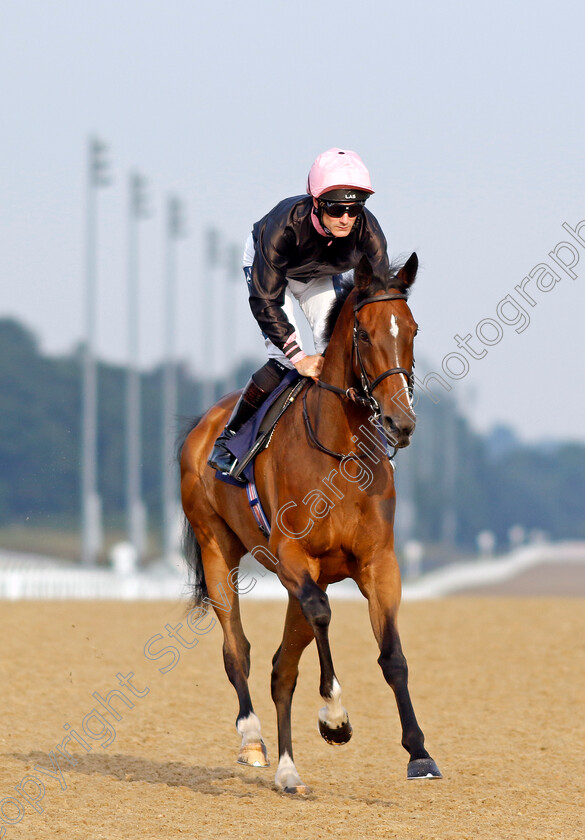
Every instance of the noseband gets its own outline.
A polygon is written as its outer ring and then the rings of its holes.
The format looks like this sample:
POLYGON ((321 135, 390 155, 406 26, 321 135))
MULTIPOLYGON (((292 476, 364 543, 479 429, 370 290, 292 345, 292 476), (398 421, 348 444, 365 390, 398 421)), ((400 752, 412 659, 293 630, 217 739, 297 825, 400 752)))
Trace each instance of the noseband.
MULTIPOLYGON (((366 372, 360 352, 358 335, 360 327, 358 313, 361 308, 368 304, 388 300, 407 300, 407 295, 402 293, 387 293, 366 298, 353 305, 354 317, 352 351, 352 367, 354 353, 357 358, 360 370, 360 378, 364 395, 358 393, 355 388, 351 387, 345 390, 316 379, 318 386, 371 409, 374 413, 374 422, 378 422, 381 417, 381 410, 379 404, 373 395, 374 389, 387 377, 396 374, 403 374, 407 381, 409 394, 412 399, 413 385, 414 385, 412 372, 400 367, 388 369, 371 381, 366 372)), ((344 458, 342 454, 333 452, 318 441, 309 419, 306 400, 308 391, 308 387, 303 394, 303 415, 308 435, 313 444, 322 451, 340 460, 344 458)), ((310 382, 309 388, 314 383, 310 382)))

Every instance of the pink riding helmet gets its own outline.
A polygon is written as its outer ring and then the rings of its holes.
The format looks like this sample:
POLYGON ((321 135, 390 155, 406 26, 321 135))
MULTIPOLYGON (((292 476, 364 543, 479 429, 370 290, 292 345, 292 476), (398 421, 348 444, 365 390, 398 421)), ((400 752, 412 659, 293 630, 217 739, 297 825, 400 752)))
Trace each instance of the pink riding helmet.
POLYGON ((362 200, 374 192, 372 188, 369 173, 359 155, 353 151, 336 148, 332 148, 317 157, 310 170, 308 178, 307 191, 314 199, 332 191, 338 191, 342 188, 352 188, 354 192, 346 190, 344 195, 330 196, 335 200, 362 200))

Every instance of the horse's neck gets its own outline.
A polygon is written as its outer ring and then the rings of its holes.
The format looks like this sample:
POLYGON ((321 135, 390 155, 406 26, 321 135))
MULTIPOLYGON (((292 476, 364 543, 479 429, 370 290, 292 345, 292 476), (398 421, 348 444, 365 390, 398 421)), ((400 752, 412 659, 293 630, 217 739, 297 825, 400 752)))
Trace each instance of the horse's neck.
POLYGON ((353 322, 353 306, 347 302, 338 318, 326 351, 324 364, 320 378, 325 382, 345 390, 353 384, 352 360, 353 322))
MULTIPOLYGON (((354 403, 324 388, 316 388, 315 393, 316 401, 313 405, 315 429, 329 448, 345 453, 352 450, 352 436, 355 432, 360 411, 354 403)), ((353 371, 352 362, 353 320, 353 304, 347 301, 338 318, 326 351, 324 364, 320 377, 321 381, 345 391, 357 384, 353 371)))

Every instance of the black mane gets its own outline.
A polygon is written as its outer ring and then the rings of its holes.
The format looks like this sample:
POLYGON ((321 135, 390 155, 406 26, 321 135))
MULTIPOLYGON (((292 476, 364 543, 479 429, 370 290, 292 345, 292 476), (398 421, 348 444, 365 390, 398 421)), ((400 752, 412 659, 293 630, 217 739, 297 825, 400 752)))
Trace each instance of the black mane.
MULTIPOLYGON (((396 289, 402 293, 408 294, 410 288, 396 278, 404 264, 395 262, 390 265, 389 271, 386 277, 374 275, 367 291, 358 292, 357 301, 381 291, 387 292, 391 289, 396 289)), ((323 336, 326 343, 330 341, 335 325, 347 298, 354 288, 353 277, 351 280, 345 278, 327 315, 323 336)))

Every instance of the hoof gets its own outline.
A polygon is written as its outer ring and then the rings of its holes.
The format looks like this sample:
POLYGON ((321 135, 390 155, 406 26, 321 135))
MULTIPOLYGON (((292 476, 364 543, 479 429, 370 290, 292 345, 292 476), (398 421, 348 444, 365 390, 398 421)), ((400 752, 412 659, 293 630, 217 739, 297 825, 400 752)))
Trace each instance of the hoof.
POLYGON ((286 794, 301 796, 310 793, 309 787, 304 784, 297 771, 292 759, 286 750, 281 756, 275 777, 275 785, 278 790, 286 794))
POLYGON ((437 765, 431 757, 413 760, 408 764, 407 775, 407 780, 420 779, 441 779, 442 775, 437 765))
POLYGON ((291 795, 307 795, 311 793, 311 791, 309 787, 303 784, 299 784, 301 785, 289 786, 282 788, 283 793, 291 795))
POLYGON ((351 738, 353 730, 348 719, 338 727, 334 728, 329 727, 326 723, 319 719, 319 731, 324 740, 331 745, 341 745, 347 743, 351 738))
POLYGON ((263 741, 248 743, 241 748, 237 760, 239 764, 256 767, 268 767, 270 763, 268 759, 266 747, 263 741))

